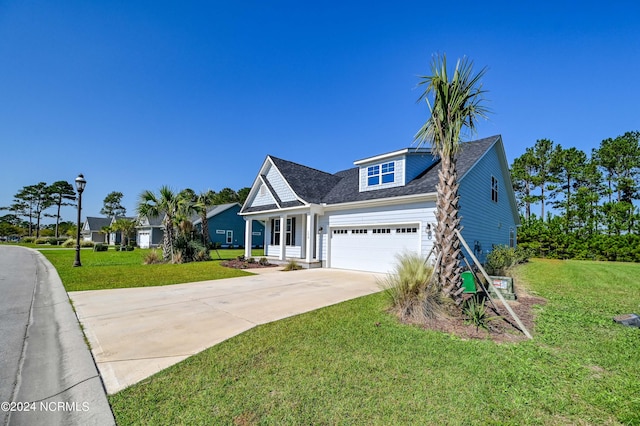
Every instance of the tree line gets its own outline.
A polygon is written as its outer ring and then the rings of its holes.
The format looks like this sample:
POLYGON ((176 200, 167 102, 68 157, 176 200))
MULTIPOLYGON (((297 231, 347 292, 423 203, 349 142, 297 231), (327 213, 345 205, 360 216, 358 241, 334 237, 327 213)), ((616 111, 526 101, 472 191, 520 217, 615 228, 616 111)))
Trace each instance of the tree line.
POLYGON ((36 237, 40 237, 41 221, 43 217, 55 218, 55 229, 54 233, 56 238, 60 237, 61 210, 63 206, 75 205, 68 201, 75 200, 76 195, 74 187, 68 182, 62 180, 54 182, 50 185, 44 182, 25 186, 17 192, 11 205, 0 208, 11 213, 1 218, 3 235, 24 234, 23 228, 27 230, 29 236, 33 236, 34 232, 36 237), (47 213, 51 207, 55 208, 55 213, 47 213), (21 220, 26 217, 28 221, 21 220))
POLYGON ((629 260, 640 261, 640 211, 636 205, 640 197, 640 131, 630 131, 614 138, 605 139, 588 154, 574 147, 565 148, 548 139, 537 140, 534 146, 526 149, 524 154, 514 160, 511 166, 512 181, 518 203, 522 213, 522 226, 519 231, 518 239, 519 245, 532 249, 535 255, 562 258, 587 258, 607 260, 629 260), (539 205, 539 217, 532 209, 539 205))
MULTIPOLYGON (((77 226, 71 221, 62 221, 61 207, 75 205, 76 195, 75 189, 71 183, 60 180, 49 185, 45 182, 24 186, 14 196, 13 203, 0 209, 10 213, 0 216, 0 236, 26 236, 39 238, 43 229, 47 235, 53 235, 57 238, 63 235, 74 235, 77 226), (44 217, 55 218, 55 224, 45 225, 41 223, 44 217)), ((237 191, 227 187, 219 191, 206 191, 214 205, 235 202, 243 204, 251 188, 244 187, 237 191)), ((110 218, 125 217, 126 209, 122 204, 123 193, 118 191, 111 191, 104 199, 100 214, 110 218)), ((130 228, 128 224, 122 223, 112 229, 103 229, 104 233, 108 235, 112 231, 119 230, 124 231, 130 228)), ((196 194, 192 189, 181 191, 191 194, 196 194)))

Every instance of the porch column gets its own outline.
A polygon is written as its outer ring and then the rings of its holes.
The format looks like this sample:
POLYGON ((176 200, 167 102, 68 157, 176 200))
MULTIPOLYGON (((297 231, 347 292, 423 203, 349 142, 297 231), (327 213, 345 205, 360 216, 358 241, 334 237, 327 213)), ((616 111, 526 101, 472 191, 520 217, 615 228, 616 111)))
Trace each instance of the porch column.
POLYGON ((286 231, 287 215, 285 214, 280 217, 280 253, 279 260, 283 260, 282 261, 286 260, 286 231))
POLYGON ((315 231, 315 227, 314 214, 310 211, 306 216, 306 242, 305 246, 306 250, 306 262, 310 263, 313 258, 313 249, 315 245, 315 237, 316 239, 315 231))
POLYGON ((247 259, 251 257, 252 239, 252 219, 250 218, 245 218, 245 258, 247 259))

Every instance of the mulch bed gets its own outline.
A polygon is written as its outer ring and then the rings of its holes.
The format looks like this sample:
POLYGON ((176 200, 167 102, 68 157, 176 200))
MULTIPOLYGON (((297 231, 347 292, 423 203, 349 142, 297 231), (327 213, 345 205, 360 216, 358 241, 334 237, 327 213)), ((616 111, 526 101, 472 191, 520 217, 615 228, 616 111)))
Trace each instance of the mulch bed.
POLYGON ((236 260, 229 260, 219 263, 223 266, 232 268, 237 269, 248 269, 267 268, 276 267, 279 265, 273 264, 266 264, 266 265, 255 262, 256 263, 250 263, 245 260, 240 260, 234 259, 236 260))
MULTIPOLYGON (((490 331, 481 328, 477 330, 475 326, 468 323, 458 315, 450 315, 446 317, 431 321, 422 327, 455 335, 463 339, 488 339, 499 343, 516 342, 528 340, 522 332, 506 309, 498 299, 494 297, 494 301, 497 311, 489 303, 487 312, 489 317, 501 316, 501 318, 487 322, 490 331)), ((530 295, 520 289, 517 301, 506 301, 532 336, 534 334, 535 316, 534 306, 546 304, 546 299, 530 295)))

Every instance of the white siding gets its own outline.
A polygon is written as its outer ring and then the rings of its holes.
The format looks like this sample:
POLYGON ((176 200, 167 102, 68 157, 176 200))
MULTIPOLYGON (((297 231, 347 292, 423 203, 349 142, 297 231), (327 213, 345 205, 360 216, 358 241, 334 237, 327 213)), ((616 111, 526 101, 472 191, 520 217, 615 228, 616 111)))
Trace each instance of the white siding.
POLYGON ((269 190, 265 185, 261 183, 259 188, 254 198, 249 205, 250 207, 257 206, 270 205, 275 204, 275 200, 271 194, 269 190))
MULTIPOLYGON (((302 251, 300 246, 287 246, 285 249, 285 258, 302 258, 302 251)), ((280 257, 280 245, 267 245, 266 252, 266 256, 276 257, 280 257)))
POLYGON ((296 196, 286 183, 283 177, 275 167, 271 167, 267 174, 267 179, 273 188, 280 200, 284 202, 297 200, 296 196))
MULTIPOLYGON (((430 239, 425 226, 430 223, 433 229, 435 222, 435 201, 431 202, 409 203, 390 206, 354 209, 328 212, 319 218, 319 225, 323 230, 320 242, 319 259, 326 263, 328 257, 328 232, 331 227, 358 225, 386 225, 414 223, 419 227, 419 231, 421 255, 427 256, 434 242, 432 234, 430 239)), ((394 257, 394 253, 389 253, 390 257, 394 257)))

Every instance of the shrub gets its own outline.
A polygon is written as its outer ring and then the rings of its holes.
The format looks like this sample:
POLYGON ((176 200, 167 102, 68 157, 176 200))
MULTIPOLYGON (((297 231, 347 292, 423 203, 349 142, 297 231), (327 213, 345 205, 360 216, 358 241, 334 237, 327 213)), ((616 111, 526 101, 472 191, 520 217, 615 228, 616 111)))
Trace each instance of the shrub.
POLYGON ((488 254, 486 259, 485 268, 489 274, 496 275, 504 275, 508 273, 510 268, 518 264, 526 262, 530 256, 530 250, 523 247, 513 248, 503 245, 495 246, 492 251, 488 254))
POLYGON ((80 246, 83 247, 92 247, 94 246, 94 242, 87 240, 81 240, 80 242, 80 246))
POLYGON ((35 237, 22 237, 21 240, 22 243, 34 243, 35 241, 35 237))
POLYGON ((383 279, 378 281, 378 285, 382 288, 392 304, 392 309, 403 321, 423 323, 442 315, 442 300, 436 285, 430 283, 433 272, 432 267, 426 264, 423 258, 414 253, 404 253, 396 256, 397 260, 394 270, 383 279))
POLYGON ((152 250, 147 253, 144 258, 143 261, 144 264, 156 264, 163 263, 162 255, 156 250, 152 250))
POLYGON ((70 247, 74 247, 76 244, 76 240, 73 238, 69 238, 63 242, 62 245, 62 246, 67 248, 70 247))
POLYGON ((499 316, 489 317, 487 312, 486 301, 480 294, 476 294, 471 298, 465 301, 463 307, 463 313, 467 318, 467 322, 475 326, 477 331, 482 328, 488 331, 489 327, 488 322, 500 318, 499 316))
POLYGON ((51 245, 58 245, 58 239, 54 237, 50 237, 48 238, 47 239, 47 243, 51 245))
POLYGON ((298 270, 303 268, 297 263, 297 262, 295 259, 290 259, 283 269, 285 271, 293 271, 298 270))
POLYGON ((271 265, 266 257, 263 257, 259 259, 258 263, 262 266, 266 266, 271 265))
POLYGON ((251 264, 255 264, 256 262, 255 258, 251 257, 250 256, 247 260, 248 263, 251 264))
POLYGON ((109 246, 101 243, 96 243, 93 249, 96 252, 100 252, 107 251, 109 246))
POLYGON ((202 245, 202 247, 198 249, 195 253, 193 260, 197 262, 202 261, 206 261, 211 260, 209 252, 209 249, 204 245, 202 245))
POLYGON ((38 238, 33 242, 38 245, 42 245, 48 243, 48 239, 46 238, 38 238))
POLYGON ((195 261, 205 261, 210 260, 209 251, 207 247, 198 239, 189 239, 183 235, 182 235, 175 239, 174 246, 174 263, 185 263, 195 261))

